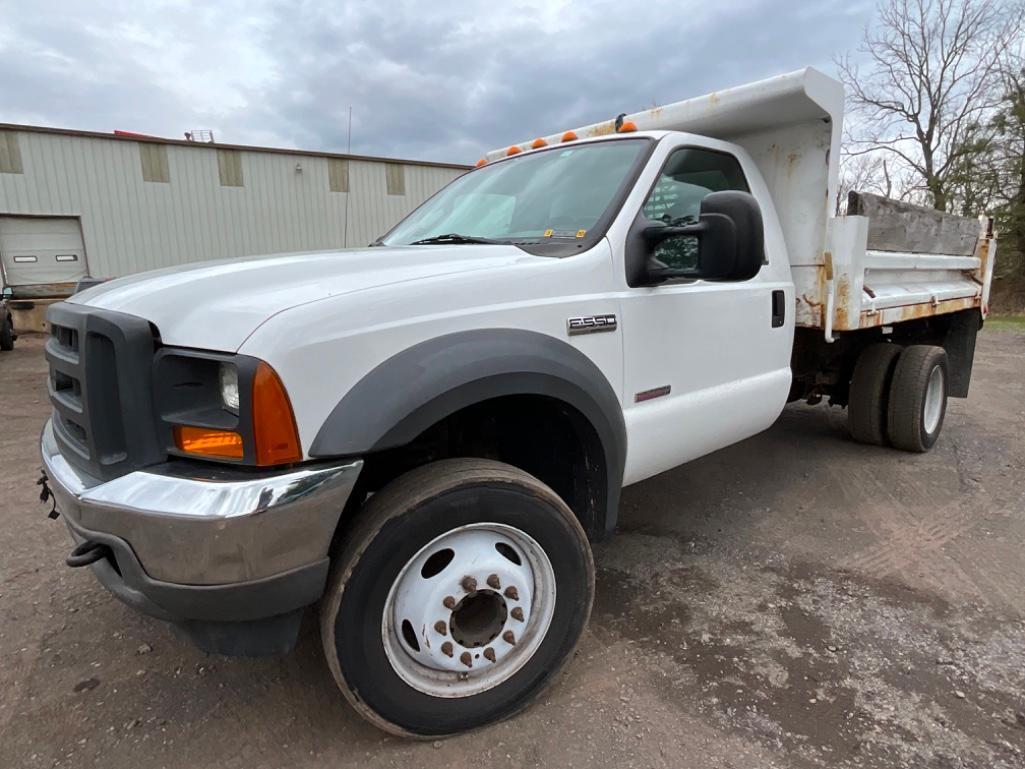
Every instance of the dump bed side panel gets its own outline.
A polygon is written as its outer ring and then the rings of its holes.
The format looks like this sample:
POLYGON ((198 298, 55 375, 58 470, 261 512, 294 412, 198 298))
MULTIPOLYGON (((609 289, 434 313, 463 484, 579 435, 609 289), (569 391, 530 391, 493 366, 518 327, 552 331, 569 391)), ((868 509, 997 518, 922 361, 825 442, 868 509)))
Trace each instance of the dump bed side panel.
POLYGON ((984 317, 988 312, 988 299, 996 247, 988 220, 961 217, 869 194, 851 193, 848 216, 831 219, 822 266, 805 265, 794 270, 798 301, 797 324, 826 330, 827 339, 831 333, 881 326, 969 309, 978 309, 984 317))

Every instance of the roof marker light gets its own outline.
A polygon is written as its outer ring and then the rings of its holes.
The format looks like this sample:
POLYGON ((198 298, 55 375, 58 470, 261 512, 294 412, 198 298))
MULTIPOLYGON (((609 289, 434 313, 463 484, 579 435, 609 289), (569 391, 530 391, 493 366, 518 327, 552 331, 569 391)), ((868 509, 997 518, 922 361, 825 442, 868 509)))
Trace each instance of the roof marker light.
POLYGON ((544 139, 539 137, 540 138, 535 139, 531 145, 531 149, 538 149, 547 146, 548 142, 544 139))
POLYGON ((486 158, 480 158, 476 163, 474 167, 479 168, 487 164, 487 162, 488 162, 486 158))
POLYGON ((636 124, 632 121, 625 121, 618 127, 617 132, 622 133, 634 132, 638 130, 636 124))
POLYGON ((578 138, 577 134, 571 130, 566 132, 562 135, 561 140, 563 142, 569 142, 576 141, 578 138))
POLYGON ((506 151, 507 156, 512 156, 521 153, 522 151, 520 147, 516 145, 508 147, 507 153, 506 151))

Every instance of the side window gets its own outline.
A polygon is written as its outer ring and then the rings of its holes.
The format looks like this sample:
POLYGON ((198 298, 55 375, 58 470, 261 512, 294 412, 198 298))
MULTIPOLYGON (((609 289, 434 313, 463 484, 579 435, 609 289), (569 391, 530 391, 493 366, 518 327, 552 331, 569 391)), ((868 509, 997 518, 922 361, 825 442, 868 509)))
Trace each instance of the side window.
MULTIPOLYGON (((680 148, 670 155, 642 210, 647 219, 671 225, 697 223, 702 199, 711 192, 730 190, 750 192, 739 163, 733 155, 697 148, 680 148)), ((696 237, 677 237, 666 240, 655 249, 655 258, 670 267, 681 269, 693 268, 697 266, 698 245, 696 237)))

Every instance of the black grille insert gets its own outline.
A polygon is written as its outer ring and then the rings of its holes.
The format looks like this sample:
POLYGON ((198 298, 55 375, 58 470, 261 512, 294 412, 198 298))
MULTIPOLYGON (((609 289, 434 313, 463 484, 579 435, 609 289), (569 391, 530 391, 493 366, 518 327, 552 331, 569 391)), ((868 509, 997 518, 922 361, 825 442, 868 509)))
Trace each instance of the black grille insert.
POLYGON ((50 364, 49 395, 54 408, 53 421, 55 437, 66 460, 93 476, 105 480, 166 459, 166 455, 157 439, 152 404, 151 368, 154 354, 154 337, 148 322, 138 317, 91 307, 63 302, 51 306, 46 315, 52 332, 46 344, 46 356, 50 364))

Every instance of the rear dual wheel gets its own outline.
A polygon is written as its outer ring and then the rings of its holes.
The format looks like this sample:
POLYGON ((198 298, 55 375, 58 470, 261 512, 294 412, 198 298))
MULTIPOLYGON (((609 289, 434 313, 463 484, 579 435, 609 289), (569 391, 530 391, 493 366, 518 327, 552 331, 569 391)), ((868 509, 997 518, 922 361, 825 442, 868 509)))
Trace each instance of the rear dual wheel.
POLYGON ((945 415, 948 387, 948 366, 946 352, 939 346, 914 345, 903 348, 894 344, 880 343, 865 348, 857 360, 850 385, 848 408, 849 427, 852 437, 859 442, 880 445, 890 445, 906 451, 921 452, 929 450, 938 439, 945 415))
POLYGON ((887 412, 888 435, 893 447, 908 451, 921 452, 929 450, 935 443, 939 436, 945 416, 948 386, 948 363, 945 351, 940 347, 920 345, 906 347, 899 359, 894 372, 887 412))
POLYGON ((436 462, 404 474, 369 499, 335 564, 321 608, 322 641, 329 666, 342 692, 361 715, 388 732, 410 736, 433 737, 465 731, 515 714, 543 691, 570 658, 589 617, 594 589, 594 567, 589 545, 579 522, 561 499, 543 483, 514 467, 486 460, 460 459, 436 462))

